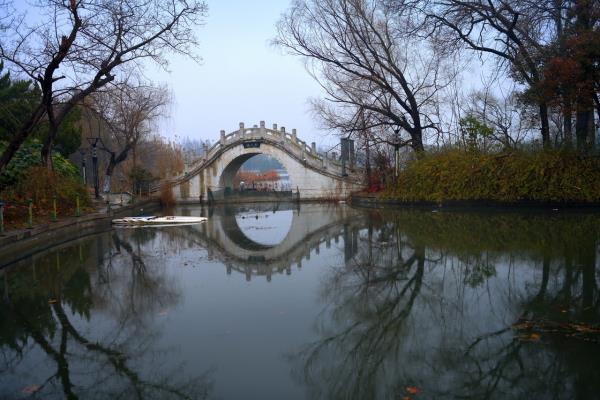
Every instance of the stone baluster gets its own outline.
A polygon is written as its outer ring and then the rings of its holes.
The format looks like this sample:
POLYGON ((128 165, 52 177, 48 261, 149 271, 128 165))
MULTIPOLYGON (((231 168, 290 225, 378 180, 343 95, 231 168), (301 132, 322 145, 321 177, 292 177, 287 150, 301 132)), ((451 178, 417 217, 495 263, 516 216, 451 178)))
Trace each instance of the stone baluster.
POLYGON ((225 130, 220 130, 220 141, 221 145, 225 145, 226 139, 226 135, 225 130))
POLYGON ((296 129, 292 129, 292 139, 293 143, 297 143, 297 133, 296 129))
POLYGON ((244 124, 245 123, 241 122, 239 124, 239 134, 240 138, 243 137, 244 133, 244 128, 245 130, 244 124))
POLYGON ((318 154, 317 153, 316 144, 317 143, 313 142, 311 144, 311 150, 314 155, 318 154))

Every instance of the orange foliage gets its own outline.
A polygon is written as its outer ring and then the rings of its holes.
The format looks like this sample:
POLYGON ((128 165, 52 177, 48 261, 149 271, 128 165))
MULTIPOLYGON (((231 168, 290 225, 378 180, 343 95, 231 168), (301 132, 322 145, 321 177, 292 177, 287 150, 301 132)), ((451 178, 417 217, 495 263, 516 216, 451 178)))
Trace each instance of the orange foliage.
POLYGON ((175 198, 170 184, 169 184, 165 182, 161 184, 160 191, 160 201, 162 205, 167 206, 171 206, 175 204, 175 198))
POLYGON ((262 173, 258 173, 247 171, 239 171, 234 179, 234 187, 238 188, 242 181, 245 183, 246 187, 250 187, 254 184, 265 182, 275 182, 280 180, 278 173, 274 170, 268 170, 262 173))

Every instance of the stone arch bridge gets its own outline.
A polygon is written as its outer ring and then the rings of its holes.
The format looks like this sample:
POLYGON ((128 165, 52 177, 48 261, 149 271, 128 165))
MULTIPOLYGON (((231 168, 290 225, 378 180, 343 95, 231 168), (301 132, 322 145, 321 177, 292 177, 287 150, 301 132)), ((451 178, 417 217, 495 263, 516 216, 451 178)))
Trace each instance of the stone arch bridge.
POLYGON ((186 168, 183 174, 172 179, 171 184, 177 202, 200 202, 214 200, 222 200, 233 188, 233 180, 243 163, 255 155, 264 154, 271 156, 280 162, 289 175, 290 185, 298 199, 339 199, 347 197, 353 191, 359 190, 363 187, 361 175, 352 168, 344 169, 340 161, 326 155, 318 154, 314 141, 310 146, 305 142, 298 139, 295 128, 289 134, 282 126, 278 131, 276 123, 271 130, 266 128, 263 120, 258 127, 246 128, 243 123, 239 123, 239 129, 228 134, 221 130, 219 141, 209 148, 205 148, 201 157, 186 168))

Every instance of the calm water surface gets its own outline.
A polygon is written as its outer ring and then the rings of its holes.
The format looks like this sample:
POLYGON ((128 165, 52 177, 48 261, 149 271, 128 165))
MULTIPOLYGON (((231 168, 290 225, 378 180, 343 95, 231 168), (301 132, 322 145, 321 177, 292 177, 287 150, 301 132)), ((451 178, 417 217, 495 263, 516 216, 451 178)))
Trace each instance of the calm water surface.
POLYGON ((204 225, 115 229, 62 245, 0 271, 0 399, 94 399, 405 399, 452 398, 501 399, 591 399, 600 397, 600 370, 598 265, 600 214, 549 212, 432 212, 428 210, 364 211, 345 206, 268 204, 222 208, 179 207, 176 214, 209 216, 204 225))

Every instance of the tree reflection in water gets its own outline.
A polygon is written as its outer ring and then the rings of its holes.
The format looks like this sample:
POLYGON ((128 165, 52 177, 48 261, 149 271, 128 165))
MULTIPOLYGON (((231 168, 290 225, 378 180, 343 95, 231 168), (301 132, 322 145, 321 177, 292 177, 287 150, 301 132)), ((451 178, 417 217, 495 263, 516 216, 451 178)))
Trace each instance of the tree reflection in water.
POLYGON ((374 212, 371 217, 372 224, 359 232, 356 255, 334 270, 322 284, 321 293, 325 307, 316 324, 320 339, 291 356, 294 377, 310 388, 310 398, 368 399, 373 398, 402 398, 417 390, 420 398, 598 398, 600 391, 600 361, 597 356, 600 345, 596 329, 600 320, 600 299, 596 274, 600 217, 592 215, 554 215, 432 213, 406 210, 398 212, 374 212))
POLYGON ((178 288, 166 274, 159 259, 149 257, 150 264, 141 250, 142 244, 153 239, 151 230, 136 230, 127 232, 98 235, 24 263, 3 273, 2 297, 3 303, 0 309, 0 366, 1 398, 19 398, 30 395, 40 398, 52 398, 195 399, 208 397, 211 387, 211 371, 191 378, 182 365, 167 366, 165 356, 170 349, 157 348, 160 332, 155 321, 161 310, 174 306, 179 300, 178 288), (27 387, 16 387, 23 382, 32 382, 27 387))

